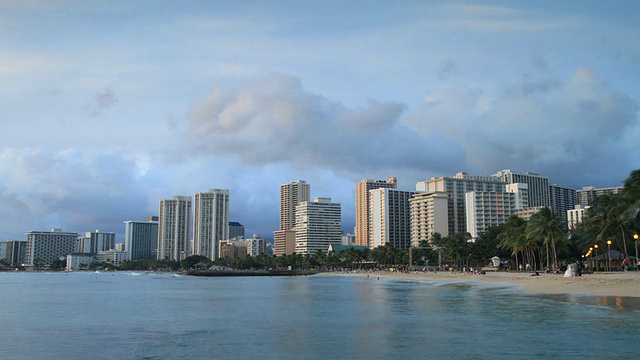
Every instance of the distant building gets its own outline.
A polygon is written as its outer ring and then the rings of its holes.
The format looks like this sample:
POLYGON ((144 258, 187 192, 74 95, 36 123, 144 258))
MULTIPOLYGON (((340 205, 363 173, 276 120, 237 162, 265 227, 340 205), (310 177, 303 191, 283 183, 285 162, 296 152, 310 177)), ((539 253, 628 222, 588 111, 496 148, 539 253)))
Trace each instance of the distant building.
POLYGON ((74 252, 79 234, 75 233, 63 232, 62 229, 54 229, 50 232, 34 231, 26 233, 27 239, 25 254, 25 265, 31 267, 38 265, 50 265, 53 261, 61 259, 74 252))
POLYGON ((250 257, 255 257, 261 254, 267 254, 267 241, 259 236, 258 234, 254 234, 252 238, 246 240, 247 255, 252 256, 250 257))
POLYGON ((586 186, 581 189, 576 191, 576 204, 579 204, 585 207, 591 205, 599 196, 608 195, 613 195, 618 194, 623 190, 623 186, 614 187, 598 188, 594 186, 586 186))
POLYGON ((452 177, 447 177, 435 178, 416 183, 416 190, 419 192, 431 193, 440 192, 445 192, 448 197, 448 204, 447 208, 448 214, 448 234, 451 235, 459 233, 466 234, 466 215, 465 211, 466 193, 472 191, 505 191, 506 182, 495 176, 471 176, 463 172, 461 172, 452 177))
POLYGON ((449 198, 446 192, 440 191, 430 193, 420 193, 416 194, 409 200, 411 217, 411 243, 413 247, 419 246, 420 241, 431 241, 435 232, 445 237, 449 235, 449 216, 450 212, 448 208, 449 198))
POLYGON ((576 204, 576 190, 570 188, 564 187, 555 184, 551 184, 549 188, 550 188, 550 201, 551 205, 550 209, 556 214, 560 217, 566 229, 567 227, 567 211, 574 209, 576 204))
POLYGON ((123 242, 119 243, 117 243, 115 247, 115 250, 120 252, 124 252, 125 250, 125 243, 123 242))
POLYGON ((506 223, 509 217, 517 212, 516 206, 518 194, 510 192, 501 192, 493 191, 489 192, 477 191, 473 191, 466 194, 466 205, 467 231, 474 240, 482 233, 492 226, 506 223))
POLYGON ((238 239, 222 240, 219 242, 220 258, 243 258, 247 256, 247 242, 245 239, 237 238, 238 239))
POLYGON ((369 228, 370 224, 369 215, 370 217, 370 191, 381 188, 397 189, 397 178, 393 177, 394 178, 389 178, 385 181, 379 180, 375 181, 371 179, 366 179, 361 181, 355 185, 355 209, 356 215, 354 232, 355 230, 355 241, 358 246, 371 246, 370 239, 370 232, 369 228))
POLYGON ((536 173, 515 171, 510 169, 505 169, 498 172, 492 176, 497 177, 507 184, 520 183, 524 183, 528 185, 528 190, 529 206, 534 207, 542 206, 551 207, 549 179, 536 173))
POLYGON ((212 260, 216 260, 219 256, 219 242, 229 238, 229 199, 230 197, 228 189, 211 189, 207 192, 195 193, 194 218, 194 251, 195 255, 204 256, 212 260))
POLYGON ((528 207, 517 209, 516 214, 523 219, 526 220, 530 219, 531 217, 544 207, 545 206, 540 206, 536 207, 528 207))
POLYGON ((127 260, 126 257, 127 257, 125 252, 121 252, 112 250, 108 251, 104 251, 100 252, 95 256, 97 262, 107 263, 117 267, 121 266, 122 261, 127 260))
POLYGON ((352 248, 356 250, 368 250, 371 248, 368 246, 348 245, 341 245, 331 244, 328 249, 327 252, 332 252, 337 254, 345 250, 352 248))
POLYGON ((66 257, 66 264, 65 271, 71 271, 88 268, 90 264, 96 260, 93 254, 77 253, 72 254, 68 254, 66 257))
POLYGON ((313 202, 309 201, 302 202, 296 207, 295 234, 295 252, 298 254, 307 254, 312 255, 319 250, 324 252, 332 244, 340 244, 342 231, 341 226, 341 204, 331 202, 331 198, 316 197, 313 202))
POLYGON ((296 215, 296 206, 302 202, 310 201, 310 185, 303 180, 298 180, 290 183, 280 185, 280 230, 290 230, 295 227, 296 215))
MULTIPOLYGON (((133 261, 137 261, 143 258, 150 259, 156 259, 158 247, 158 231, 159 225, 157 220, 145 221, 147 222, 137 221, 125 221, 125 233, 124 250, 127 254, 127 260, 133 261)), ((158 217, 149 217, 152 219, 158 217)))
POLYGON ((245 228, 241 223, 237 222, 229 222, 229 233, 228 237, 231 239, 239 237, 245 238, 245 228))
POLYGON ((342 239, 341 244, 347 246, 352 246, 356 245, 356 237, 354 233, 347 233, 343 235, 342 234, 342 239))
POLYGON ((574 209, 567 211, 567 215, 568 229, 572 229, 576 228, 578 224, 582 223, 586 212, 589 206, 584 206, 579 204, 575 205, 574 209))
POLYGON ((0 259, 6 259, 7 253, 8 242, 6 241, 0 241, 0 259))
POLYGON ((26 241, 12 240, 7 240, 7 250, 6 254, 5 261, 8 265, 15 266, 19 266, 26 262, 25 261, 26 241))
POLYGON ((77 252, 82 253, 96 254, 101 251, 106 251, 115 249, 115 232, 100 232, 98 229, 94 232, 86 232, 85 237, 79 237, 77 252))
POLYGON ((273 254, 276 256, 287 255, 291 255, 296 251, 295 247, 296 235, 296 230, 278 230, 274 232, 274 239, 273 254))
POLYGON ((370 204, 369 229, 369 245, 371 249, 388 244, 400 249, 405 250, 411 247, 411 216, 409 199, 417 193, 413 191, 407 191, 390 188, 377 188, 379 189, 370 190, 369 195, 370 204))
POLYGON ((192 197, 188 196, 175 196, 174 199, 166 199, 160 201, 160 211, 158 233, 158 259, 162 260, 166 259, 180 261, 190 255, 189 250, 189 242, 191 238, 192 197))

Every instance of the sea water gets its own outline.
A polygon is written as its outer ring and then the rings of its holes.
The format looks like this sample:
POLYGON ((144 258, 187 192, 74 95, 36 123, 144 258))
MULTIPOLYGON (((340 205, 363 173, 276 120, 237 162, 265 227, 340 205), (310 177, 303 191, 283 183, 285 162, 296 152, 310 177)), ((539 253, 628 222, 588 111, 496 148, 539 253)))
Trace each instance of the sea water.
POLYGON ((487 284, 477 281, 459 282, 403 281, 376 276, 238 277, 193 277, 170 274, 80 272, 76 273, 0 273, 0 358, 5 359, 390 359, 603 359, 636 357, 640 351, 640 305, 636 299, 608 297, 530 295, 513 286, 487 284))

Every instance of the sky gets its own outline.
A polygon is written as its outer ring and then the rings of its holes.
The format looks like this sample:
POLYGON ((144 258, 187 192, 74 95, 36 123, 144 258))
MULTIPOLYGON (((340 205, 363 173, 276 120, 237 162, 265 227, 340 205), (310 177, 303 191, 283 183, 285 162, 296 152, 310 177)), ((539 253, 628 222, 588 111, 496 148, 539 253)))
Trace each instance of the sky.
POLYGON ((311 184, 311 197, 329 197, 342 205, 343 232, 354 230, 354 185, 363 179, 398 178, 399 189, 414 190, 417 181, 464 172, 474 175, 489 175, 503 169, 540 173, 556 184, 574 188, 619 186, 639 164, 640 146, 640 3, 635 1, 328 1, 80 1, 0 1, 0 240, 26 239, 25 232, 57 228, 80 233, 97 230, 116 233, 116 243, 124 240, 124 222, 158 214, 159 200, 215 189, 230 189, 230 220, 244 224, 248 233, 270 238, 279 225, 279 185, 301 179, 311 184))

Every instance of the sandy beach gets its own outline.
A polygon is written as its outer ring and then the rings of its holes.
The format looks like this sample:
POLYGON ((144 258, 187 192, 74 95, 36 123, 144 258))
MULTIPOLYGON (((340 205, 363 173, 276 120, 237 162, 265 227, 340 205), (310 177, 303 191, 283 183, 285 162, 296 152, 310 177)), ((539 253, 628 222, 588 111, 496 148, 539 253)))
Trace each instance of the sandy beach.
MULTIPOLYGON (((565 278, 562 274, 550 274, 540 273, 540 276, 531 276, 531 273, 500 272, 488 272, 484 275, 465 274, 458 272, 452 274, 448 272, 426 273, 419 272, 409 273, 402 273, 381 271, 375 273, 376 276, 412 280, 431 280, 442 281, 477 280, 494 283, 517 285, 527 292, 538 294, 582 294, 604 296, 635 297, 640 298, 640 273, 635 271, 631 272, 608 272, 589 274, 585 274, 580 277, 565 278)), ((352 273, 350 274, 366 276, 366 273, 352 273)))

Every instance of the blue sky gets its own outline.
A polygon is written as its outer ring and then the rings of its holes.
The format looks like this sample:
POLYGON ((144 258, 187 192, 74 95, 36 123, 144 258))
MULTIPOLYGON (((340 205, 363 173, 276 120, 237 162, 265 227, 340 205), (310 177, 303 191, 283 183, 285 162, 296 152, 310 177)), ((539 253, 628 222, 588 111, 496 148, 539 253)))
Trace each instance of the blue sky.
POLYGON ((125 220, 141 220, 158 211, 158 200, 223 187, 231 190, 231 220, 243 223, 249 232, 269 238, 278 226, 279 184, 303 178, 311 184, 312 197, 327 196, 342 204, 344 231, 354 228, 354 184, 362 179, 398 177, 400 188, 413 189, 417 181, 463 171, 484 176, 506 168, 540 173, 561 186, 618 186, 639 163, 640 31, 637 21, 640 6, 635 1, 527 2, 487 1, 313 1, 214 1, 31 1, 0 2, 0 239, 24 239, 24 232, 61 227, 69 231, 115 231, 122 242, 125 220))

